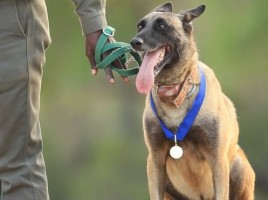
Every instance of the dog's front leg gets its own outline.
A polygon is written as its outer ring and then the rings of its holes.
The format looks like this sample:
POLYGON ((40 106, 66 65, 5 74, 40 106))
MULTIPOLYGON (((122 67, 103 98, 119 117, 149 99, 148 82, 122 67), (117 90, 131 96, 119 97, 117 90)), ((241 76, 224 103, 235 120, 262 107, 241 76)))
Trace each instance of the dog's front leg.
POLYGON ((161 155, 160 151, 159 153, 150 153, 147 160, 147 172, 149 188, 150 198, 152 200, 162 200, 164 199, 165 189, 166 168, 165 165, 166 160, 166 156, 165 155, 161 155))
POLYGON ((229 166, 227 156, 225 157, 219 158, 215 160, 212 166, 213 182, 214 186, 215 200, 228 200, 229 198, 229 166))

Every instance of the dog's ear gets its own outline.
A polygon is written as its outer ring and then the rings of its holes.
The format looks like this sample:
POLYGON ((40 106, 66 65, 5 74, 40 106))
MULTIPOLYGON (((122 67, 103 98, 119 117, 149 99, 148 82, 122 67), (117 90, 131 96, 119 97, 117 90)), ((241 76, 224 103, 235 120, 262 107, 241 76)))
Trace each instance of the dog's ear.
POLYGON ((172 12, 172 3, 168 2, 156 8, 155 9, 156 12, 172 12))
POLYGON ((206 6, 205 5, 201 5, 193 9, 185 11, 179 14, 179 16, 181 20, 183 23, 185 29, 189 32, 191 32, 192 28, 191 24, 192 20, 200 16, 205 10, 206 6))
POLYGON ((188 23, 190 22, 195 18, 199 17, 205 10, 206 6, 205 5, 201 5, 193 9, 186 11, 185 11, 181 13, 182 17, 182 21, 188 23))

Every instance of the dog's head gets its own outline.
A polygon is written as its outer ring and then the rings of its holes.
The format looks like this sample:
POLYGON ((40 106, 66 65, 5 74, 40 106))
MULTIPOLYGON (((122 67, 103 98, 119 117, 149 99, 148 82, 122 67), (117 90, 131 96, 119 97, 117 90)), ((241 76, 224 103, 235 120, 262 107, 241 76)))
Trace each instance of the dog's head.
POLYGON ((140 93, 149 93, 149 92, 154 84, 154 78, 165 68, 177 66, 181 59, 189 49, 190 43, 192 40, 192 25, 191 23, 193 19, 201 15, 205 9, 205 5, 201 5, 193 9, 176 14, 172 12, 172 3, 167 3, 158 7, 152 12, 145 16, 137 25, 138 31, 137 35, 132 39, 131 44, 133 49, 144 53, 143 63, 140 68, 139 74, 137 75, 136 86, 140 93))

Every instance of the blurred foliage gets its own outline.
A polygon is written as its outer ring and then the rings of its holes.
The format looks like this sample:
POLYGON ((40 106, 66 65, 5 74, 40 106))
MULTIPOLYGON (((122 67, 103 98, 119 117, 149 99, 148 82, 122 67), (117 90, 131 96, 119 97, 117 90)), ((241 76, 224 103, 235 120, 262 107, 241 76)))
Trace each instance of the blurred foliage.
MULTIPOLYGON (((102 71, 95 77, 90 76, 90 67, 84 52, 84 43, 78 19, 74 13, 74 7, 71 1, 47 0, 52 40, 53 42, 47 52, 47 60, 44 72, 41 105, 41 119, 44 143, 44 151, 49 182, 50 195, 52 200, 121 199, 149 199, 147 186, 146 169, 146 163, 147 151, 143 140, 142 123, 142 114, 145 97, 137 93, 134 84, 136 78, 131 78, 130 83, 124 84, 116 74, 116 85, 109 85, 102 71)), ((219 1, 207 0, 199 1, 195 0, 187 1, 173 1, 175 13, 202 4, 207 4, 207 11, 194 22, 195 36, 200 52, 200 59, 211 67, 215 72, 222 85, 223 90, 233 101, 237 109, 240 126, 240 144, 245 151, 257 174, 256 189, 256 200, 263 200, 268 199, 268 175, 267 171, 268 161, 268 137, 267 133, 268 105, 267 80, 268 64, 267 48, 268 40, 268 25, 267 0, 234 0, 219 1)), ((137 0, 133 1, 117 0, 107 0, 107 18, 110 25, 116 28, 116 34, 115 38, 119 41, 129 42, 136 32, 136 22, 156 6, 165 2, 158 0, 137 0)))

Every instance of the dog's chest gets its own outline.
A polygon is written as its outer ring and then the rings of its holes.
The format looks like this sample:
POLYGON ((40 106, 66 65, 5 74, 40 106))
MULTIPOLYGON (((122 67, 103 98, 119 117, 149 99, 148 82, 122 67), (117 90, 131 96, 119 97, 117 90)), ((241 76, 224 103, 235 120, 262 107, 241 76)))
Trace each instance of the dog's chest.
POLYGON ((167 158, 166 164, 166 168, 168 176, 174 187, 190 199, 213 199, 214 195, 212 176, 211 170, 206 159, 206 154, 213 154, 215 145, 217 141, 217 125, 216 120, 210 119, 203 116, 201 119, 197 119, 196 125, 193 126, 183 141, 178 142, 178 145, 182 147, 183 151, 183 157, 177 160, 170 157, 167 158))
MULTIPOLYGON (((194 121, 189 130, 184 140, 186 140, 190 141, 196 145, 198 144, 205 145, 215 144, 216 141, 217 143, 218 137, 219 123, 217 117, 205 112, 201 109, 197 116, 193 116, 195 117, 194 121)), ((188 113, 189 111, 189 104, 192 100, 188 99, 178 108, 174 106, 166 105, 162 105, 158 107, 158 116, 161 121, 165 124, 167 128, 175 134, 176 132, 177 134, 178 127, 182 125, 183 121, 188 113)))
POLYGON ((190 199, 202 199, 201 196, 205 199, 213 199, 214 193, 213 187, 212 174, 208 164, 205 159, 200 159, 200 157, 190 149, 185 148, 184 155, 181 159, 175 160, 169 157, 166 162, 166 169, 168 177, 172 184, 177 190, 179 192, 186 196, 190 199))

